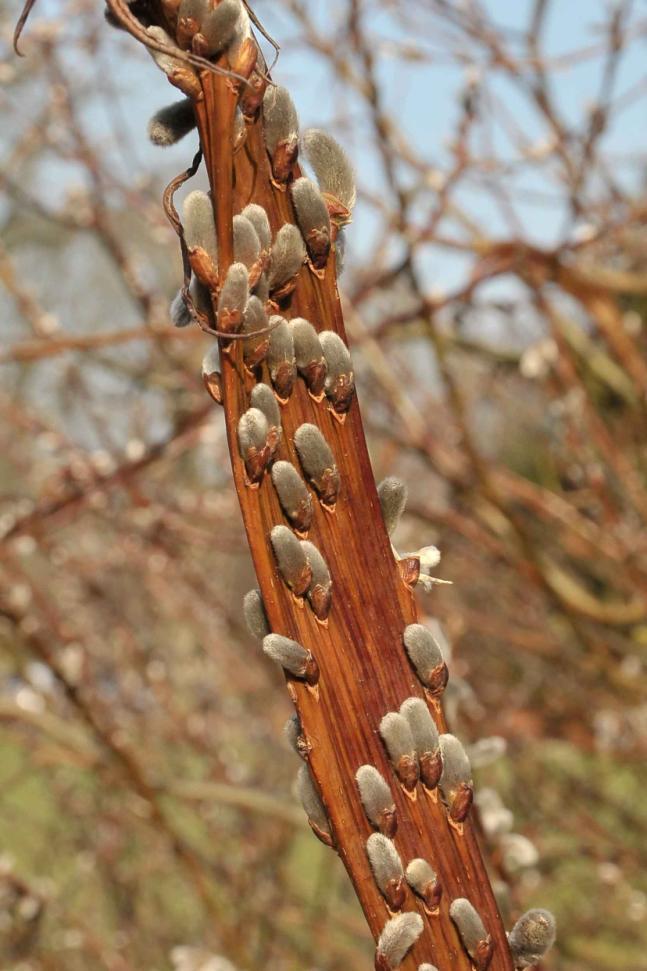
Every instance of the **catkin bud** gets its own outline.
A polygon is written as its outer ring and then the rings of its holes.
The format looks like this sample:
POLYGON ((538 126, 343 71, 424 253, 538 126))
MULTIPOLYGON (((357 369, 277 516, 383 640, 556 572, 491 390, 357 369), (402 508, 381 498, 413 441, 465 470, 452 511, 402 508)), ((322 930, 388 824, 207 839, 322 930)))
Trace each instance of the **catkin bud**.
POLYGON ((281 187, 286 183, 298 154, 298 118, 296 110, 289 93, 284 87, 276 85, 267 88, 263 100, 263 129, 266 146, 270 155, 274 180, 281 187))
POLYGON ((304 765, 299 770, 297 777, 297 791, 311 827, 316 836, 328 846, 333 846, 333 839, 329 820, 323 803, 314 785, 308 767, 304 765))
POLYGON ((259 383, 253 389, 250 398, 250 405, 259 410, 265 415, 269 429, 267 441, 271 457, 275 454, 281 439, 281 422, 279 406, 273 393, 269 386, 263 383, 259 383))
POLYGON ((215 402, 222 405, 223 401, 222 392, 221 378, 219 370, 219 348, 216 342, 204 356, 202 364, 202 373, 203 383, 207 391, 215 402))
POLYGON ((161 109, 153 115, 148 126, 148 134, 152 143, 161 147, 169 146, 178 142, 197 126, 192 99, 184 98, 161 109))
POLYGON ((366 851, 377 885, 384 897, 390 910, 394 912, 399 911, 404 903, 406 895, 403 869, 401 860, 393 842, 381 833, 372 833, 366 843, 366 851))
POLYGON ((228 333, 237 332, 243 321, 243 316, 248 302, 249 294, 248 272, 246 266, 241 263, 232 263, 228 270, 218 301, 218 330, 228 333))
POLYGON ((252 407, 243 413, 238 423, 237 431, 239 447, 246 469, 248 477, 251 483, 259 482, 271 457, 271 451, 268 443, 269 427, 265 415, 257 408, 252 407))
POLYGON ((356 779, 363 807, 369 821, 385 835, 392 838, 397 830, 397 818, 396 809, 391 790, 381 774, 373 765, 363 765, 357 770, 356 779))
POLYGON ((414 741, 408 721, 399 713, 390 712, 383 717, 380 723, 379 730, 396 773, 406 791, 413 792, 419 779, 419 770, 414 741))
POLYGON ((233 240, 234 260, 245 265, 249 273, 249 285, 250 289, 254 287, 263 269, 260 259, 261 244, 255 229, 250 220, 241 214, 233 217, 233 240))
POLYGON ((312 685, 317 683, 319 676, 319 671, 315 659, 309 651, 297 642, 281 635, 275 634, 267 634, 263 640, 263 650, 266 655, 295 677, 302 678, 312 685))
POLYGON ((421 682, 433 696, 438 696, 444 691, 448 678, 448 671, 440 647, 429 629, 420 624, 412 624, 405 627, 404 638, 404 643, 409 657, 421 682))
POLYGON ((457 898, 452 901, 449 910, 450 916, 457 928, 463 946, 475 965, 477 971, 486 971, 491 961, 493 950, 493 943, 484 926, 480 916, 471 903, 466 898, 457 898))
POLYGON ((296 285, 296 277, 306 259, 306 248, 301 234, 296 226, 291 223, 286 223, 279 230, 274 240, 271 250, 268 274, 268 286, 277 300, 289 295, 296 285))
MULTIPOLYGON (((168 78, 170 82, 188 96, 196 99, 201 96, 201 85, 196 71, 187 63, 175 57, 171 54, 149 48, 149 52, 156 64, 168 78)), ((165 30, 158 26, 148 26, 145 31, 149 38, 155 42, 179 50, 175 42, 165 30)))
POLYGON ((309 751, 308 744, 302 733, 302 727, 299 718, 297 714, 293 714, 288 719, 284 727, 284 733, 289 745, 300 758, 307 759, 309 751))
POLYGON ((344 414, 349 410, 354 392, 354 374, 350 354, 342 339, 332 331, 325 331, 320 334, 320 340, 327 366, 327 375, 325 383, 325 393, 330 400, 336 413, 344 414))
POLYGON ((262 253, 268 253, 270 249, 272 240, 269 220, 265 209, 261 206, 254 203, 249 203, 242 211, 241 215, 250 221, 253 227, 260 243, 262 253))
POLYGON ((420 778, 427 789, 434 790, 438 784, 442 770, 442 761, 440 753, 438 729, 424 700, 412 696, 401 705, 400 712, 408 722, 413 737, 420 768, 420 778))
POLYGON ((442 893, 442 888, 432 867, 427 861, 421 858, 416 858, 409 863, 405 872, 406 880, 413 890, 423 901, 426 909, 431 912, 437 913, 442 893))
POLYGON ((252 589, 246 593, 243 599, 243 612, 246 625, 251 636, 261 640, 270 633, 270 629, 261 593, 258 589, 252 589))
POLYGON ((169 310, 169 316, 174 327, 181 328, 190 325, 193 321, 191 313, 185 301, 182 291, 179 290, 170 305, 169 310))
POLYGON ((294 441, 302 467, 307 477, 319 495, 321 502, 330 507, 334 507, 337 499, 340 486, 339 474, 330 448, 317 426, 305 422, 296 431, 294 441))
POLYGON ((326 362, 323 349, 316 330, 305 318, 294 318, 290 323, 293 335, 296 363, 298 371, 302 375, 311 394, 316 398, 322 395, 326 373, 326 362))
POLYGON ((543 909, 532 909, 523 914, 516 923, 508 936, 508 940, 515 968, 520 969, 526 968, 539 963, 554 943, 556 934, 556 924, 554 916, 550 911, 543 909))
POLYGON ((319 270, 324 268, 330 251, 331 241, 330 219, 325 201, 315 183, 305 177, 301 177, 294 182, 291 189, 298 224, 304 238, 310 259, 314 268, 319 270))
POLYGON ((272 316, 270 320, 271 331, 267 355, 267 361, 271 379, 279 399, 284 403, 289 398, 293 390, 296 377, 296 365, 292 332, 287 322, 283 319, 272 316))
POLYGON ((351 164, 343 149, 330 135, 320 129, 309 129, 303 136, 302 143, 304 154, 317 179, 321 191, 327 204, 331 219, 337 226, 342 226, 349 222, 356 199, 355 175, 351 164))
POLYGON ((396 971, 406 955, 423 931, 423 921, 419 913, 407 912, 393 917, 386 923, 378 940, 375 959, 375 971, 396 971))
POLYGON ((305 552, 296 536, 287 527, 280 525, 272 529, 270 537, 280 574, 287 585, 296 596, 304 596, 309 587, 312 577, 312 571, 307 559, 305 552))
POLYGON ((465 820, 470 810, 473 800, 473 785, 469 760, 461 743, 456 737, 450 734, 443 734, 439 738, 443 767, 439 783, 440 790, 444 800, 449 809, 450 818, 459 824, 465 820))
POLYGON ((322 622, 327 619, 332 603, 332 582, 326 561, 316 546, 308 541, 302 541, 302 547, 312 571, 312 579, 307 594, 308 600, 315 616, 322 622))
POLYGON ((283 511, 296 531, 304 535, 309 529, 312 521, 313 509, 311 496, 300 475, 291 463, 286 461, 278 461, 273 464, 271 473, 273 482, 283 511))
POLYGON ((266 305, 270 296, 268 280, 266 273, 262 273, 253 291, 255 296, 257 296, 263 305, 266 305))
POLYGON ((407 487, 402 481, 394 477, 386 477, 379 485, 377 489, 382 513, 388 535, 392 535, 397 527, 404 511, 407 499, 407 487))
MULTIPOLYGON (((203 57, 210 57, 226 48, 235 36, 242 8, 239 0, 222 0, 215 6, 207 0, 201 4, 204 11, 198 21, 199 30, 192 35, 191 44, 193 52, 203 57)), ((178 27, 179 32, 182 19, 183 10, 186 0, 180 4, 178 27)), ((188 0, 186 6, 196 8, 196 0, 188 0)))
POLYGON ((263 361, 267 355, 270 340, 269 323, 263 303, 257 296, 251 296, 248 301, 244 312, 241 333, 254 333, 265 329, 267 333, 259 334, 243 341, 243 358, 246 366, 251 370, 263 361))
POLYGON ((216 289, 218 282, 218 254, 215 224, 211 200, 208 194, 200 190, 195 190, 186 196, 183 206, 183 225, 185 242, 188 248, 191 266, 198 279, 212 289, 216 289))

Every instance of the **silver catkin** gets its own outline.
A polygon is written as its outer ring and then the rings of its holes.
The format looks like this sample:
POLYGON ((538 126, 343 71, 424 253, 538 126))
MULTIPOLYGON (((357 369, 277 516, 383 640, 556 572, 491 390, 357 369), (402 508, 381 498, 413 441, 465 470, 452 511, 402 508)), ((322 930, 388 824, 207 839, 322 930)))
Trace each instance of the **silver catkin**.
POLYGON ((388 477, 380 482, 377 490, 384 521, 389 537, 395 532, 405 508, 407 499, 407 487, 402 481, 394 477, 388 477))
POLYGON ((488 939, 488 935, 481 918, 472 904, 465 898, 457 898, 452 901, 449 909, 450 917, 456 926, 464 948, 473 960, 477 959, 480 951, 479 945, 488 939))
POLYGON ((296 365, 292 332, 286 320, 273 315, 270 319, 271 330, 267 356, 267 362, 272 382, 280 398, 284 401, 289 397, 293 390, 296 376, 296 365))
POLYGON ((249 295, 249 280, 247 268, 243 263, 232 263, 228 270, 218 301, 218 328, 227 332, 238 329, 242 322, 249 295))
POLYGON ((304 675, 310 656, 308 651, 299 643, 281 635, 275 634, 268 634, 263 639, 263 651, 267 656, 293 675, 300 677, 304 675))
POLYGON ((304 551, 299 541, 292 531, 285 526, 279 525, 272 529, 270 537, 280 574, 286 583, 298 597, 305 594, 310 584, 312 572, 304 551))
POLYGON ((312 498, 303 480, 293 465, 289 462, 280 460, 274 463, 271 472, 272 480, 278 496, 283 511, 294 527, 301 533, 307 532, 311 525, 313 513, 312 498))
POLYGON ((148 134, 152 143, 161 147, 169 146, 178 142, 197 126, 192 99, 184 98, 161 109, 153 115, 148 125, 148 134))
POLYGON ((379 726, 379 731, 397 775, 400 781, 407 791, 413 791, 419 779, 419 766, 413 738, 410 727, 406 719, 400 713, 390 712, 383 717, 379 726))
POLYGON ((292 183, 291 191, 298 224, 303 235, 310 258, 314 267, 320 269, 324 267, 330 250, 331 240, 330 219, 325 201, 318 188, 313 182, 305 177, 301 177, 292 183))
POLYGON ((255 333, 257 334, 243 341, 243 357, 246 365, 251 369, 255 367, 265 359, 269 345, 270 334, 268 329, 269 323, 263 302, 255 295, 249 297, 243 314, 242 333, 255 333), (258 333, 260 331, 267 331, 264 333, 258 333))
POLYGON ((279 230, 272 245, 268 273, 268 284, 271 291, 279 290, 295 277, 301 268, 306 258, 306 248, 301 234, 295 225, 286 222, 279 230))
POLYGON ((339 489, 339 476, 330 447, 318 427, 309 423, 304 423, 297 429, 294 439, 295 444, 303 470, 324 503, 332 505, 336 500, 339 489))
POLYGON ((470 764, 466 753, 460 741, 454 736, 450 734, 443 734, 439 738, 442 761, 442 772, 439 783, 440 790, 444 800, 449 809, 450 817, 458 822, 463 822, 471 807, 473 796, 473 787, 470 764))
POLYGON ((195 190, 188 194, 183 203, 183 223, 184 235, 187 246, 191 249, 197 247, 203 248, 216 266, 218 258, 217 242, 215 224, 211 200, 208 194, 200 190, 195 190))
POLYGON ((308 600, 316 617, 321 621, 325 621, 330 611, 332 600, 332 581, 326 561, 317 547, 309 541, 302 541, 302 545, 312 572, 312 577, 307 594, 308 600))
POLYGON ((290 323, 293 334, 296 362, 299 371, 304 371, 314 363, 321 363, 324 357, 323 350, 317 332, 311 323, 304 318, 294 318, 290 323))
POLYGON ((245 265, 250 270, 259 258, 261 247, 260 241, 252 222, 245 216, 240 214, 233 217, 233 238, 234 260, 245 265))
POLYGON ((181 290, 179 290, 170 305, 169 310, 169 316, 174 327, 181 328, 190 325, 193 321, 192 317, 181 290))
POLYGON ((402 962, 407 953, 414 944, 423 931, 423 921, 419 913, 407 912, 393 917, 386 923, 378 940, 376 966, 382 971, 395 971, 402 962))
POLYGON ((242 211, 241 215, 248 219, 254 228, 263 251, 269 251, 271 244, 271 231, 267 213, 263 207, 254 203, 249 203, 242 211))
POLYGON ((319 129, 309 129, 304 134, 302 141, 304 154, 317 179, 322 192, 332 196, 342 204, 349 212, 355 206, 356 197, 355 172, 345 152, 332 136, 319 129))
MULTIPOLYGON (((200 18, 199 25, 200 42, 198 47, 194 40, 194 49, 202 56, 212 56, 218 52, 224 50, 235 37, 239 24, 242 8, 240 0, 222 0, 216 7, 207 2, 206 7, 207 12, 200 18)), ((180 5, 180 14, 183 9, 180 5)))
POLYGON ((429 629, 420 624, 411 624, 405 628, 403 639, 409 657, 421 682, 434 693, 441 693, 447 683, 447 670, 442 652, 438 643, 429 629))
POLYGON ((280 410, 276 398, 271 389, 267 384, 260 382, 253 388, 250 398, 250 405, 262 411, 266 418, 269 426, 277 428, 280 432, 281 426, 281 421, 280 410))
POLYGON ((252 589, 246 593, 243 599, 243 612, 246 625, 248 630, 252 637, 261 640, 270 633, 270 628, 261 594, 258 589, 252 589))
POLYGON ((344 414, 350 406, 354 392, 354 372, 349 351, 342 339, 332 331, 324 331, 319 335, 326 362, 327 370, 325 385, 325 390, 336 411, 344 414))
POLYGON ((374 826, 381 829, 387 817, 392 817, 395 811, 395 806, 391 790, 381 774, 374 766, 366 764, 360 767, 355 774, 362 804, 367 817, 374 826))
POLYGON ((400 714, 404 716, 408 723, 412 734, 416 751, 419 756, 427 752, 436 752, 439 747, 439 734, 434 721, 427 705, 421 698, 411 697, 400 706, 400 714))
POLYGON ((298 153, 298 116, 289 92, 283 86, 273 85, 266 89, 263 100, 263 129, 266 146, 271 157, 274 177, 279 183, 285 183, 298 153))
POLYGON ((402 879, 404 873, 401 860, 393 842, 381 833, 372 833, 366 843, 366 852, 378 886, 384 894, 390 881, 402 879))
POLYGON ((532 909, 521 916, 508 936, 509 943, 515 968, 522 969, 539 963, 554 943, 556 934, 556 924, 554 916, 550 911, 542 909, 532 909))
POLYGON ((324 834, 331 835, 330 823, 323 803, 314 785, 308 766, 302 765, 299 770, 297 777, 297 790, 300 800, 308 818, 324 834))

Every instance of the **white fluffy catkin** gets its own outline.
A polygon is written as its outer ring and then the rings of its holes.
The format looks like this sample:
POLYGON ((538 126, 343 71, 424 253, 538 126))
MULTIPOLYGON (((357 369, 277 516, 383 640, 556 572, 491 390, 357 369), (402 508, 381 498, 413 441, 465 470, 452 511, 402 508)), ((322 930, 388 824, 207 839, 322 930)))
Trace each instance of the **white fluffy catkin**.
POLYGON ((243 612, 246 625, 248 630, 252 637, 261 640, 270 633, 270 629, 266 614, 262 597, 258 589, 252 589, 246 593, 243 599, 243 612))
POLYGON ((319 129, 308 129, 302 139, 303 152, 318 181, 321 191, 334 197, 348 210, 352 210, 356 200, 355 174, 352 166, 345 152, 332 136, 319 129))
POLYGON ((488 934, 478 913, 470 901, 465 898, 457 898, 452 901, 449 910, 450 916, 457 929, 464 947, 471 958, 475 959, 479 952, 479 945, 488 938, 488 934))
POLYGON ((192 99, 184 98, 161 109, 153 115, 148 124, 148 134, 152 143, 161 147, 169 146, 178 142, 197 126, 192 99))
POLYGON ((554 916, 550 911, 542 909, 532 909, 521 916, 514 926, 508 937, 515 968, 522 969, 538 963, 552 946, 555 940, 556 932, 556 924, 554 916))
POLYGON ((385 814, 392 814, 395 810, 395 806, 392 793, 387 783, 379 771, 374 766, 366 764, 360 767, 356 773, 356 779, 363 807, 367 817, 374 826, 380 828, 383 823, 385 814))
POLYGON ((291 223, 286 223, 279 230, 272 245, 268 275, 268 284, 271 291, 276 290, 283 286, 299 272, 306 258, 306 248, 301 234, 296 226, 291 223))
POLYGON ((378 940, 377 952, 381 968, 387 968, 391 971, 395 971, 401 963, 409 950, 413 946, 423 930, 423 921, 419 913, 407 912, 393 917, 386 923, 378 940))
POLYGON ((188 194, 183 203, 183 225, 186 244, 190 248, 199 247, 205 250, 213 262, 217 265, 218 256, 216 232, 212 204, 209 195, 201 190, 195 190, 188 194))
POLYGON ((407 499, 407 487, 402 481, 394 477, 388 477, 380 482, 377 491, 384 520, 388 535, 392 535, 398 525, 405 508, 407 499))

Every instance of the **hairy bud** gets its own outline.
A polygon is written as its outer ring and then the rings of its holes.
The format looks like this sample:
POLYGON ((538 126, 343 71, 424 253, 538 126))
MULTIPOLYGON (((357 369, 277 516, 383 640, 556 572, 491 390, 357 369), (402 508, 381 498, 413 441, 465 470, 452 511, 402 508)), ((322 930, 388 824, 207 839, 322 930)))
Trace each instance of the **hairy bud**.
POLYGON ((183 225, 185 241, 189 251, 189 257, 193 271, 200 281, 212 289, 216 289, 218 282, 218 254, 215 224, 211 200, 208 194, 200 190, 195 190, 186 196, 183 206, 183 225))
POLYGON ((375 959, 375 971, 396 971, 406 955, 423 931, 423 921, 419 913, 407 912, 393 917, 385 924, 378 941, 375 959))
POLYGON ((322 622, 327 619, 332 603, 332 582, 326 561, 316 546, 308 541, 302 541, 302 547, 312 571, 312 579, 307 594, 308 600, 315 616, 322 622))
POLYGON ((272 316, 270 320, 271 329, 267 357, 267 361, 271 379, 279 399, 285 403, 293 391, 296 376, 296 365, 292 332, 287 322, 283 319, 272 316))
POLYGON ((363 765, 356 771, 356 779, 363 807, 369 821, 386 836, 393 838, 397 829, 397 818, 396 809, 391 790, 381 774, 373 765, 363 765))
POLYGON ((148 129, 149 138, 153 144, 162 147, 170 146, 178 142, 197 126, 192 99, 184 98, 161 109, 155 113, 149 122, 148 129))
POLYGON ((278 300, 290 294, 296 285, 296 277, 306 258, 306 251, 304 241, 297 227, 291 223, 286 223, 279 230, 272 245, 268 273, 268 284, 270 290, 278 300))
MULTIPOLYGON (((226 48, 235 37, 242 9, 240 0, 223 0, 215 6, 208 0, 202 2, 198 1, 204 10, 198 21, 199 30, 192 36, 191 43, 194 53, 204 57, 210 57, 226 48)), ((186 1, 187 5, 196 5, 196 0, 182 0, 179 12, 180 16, 178 26, 178 32, 182 21, 183 7, 186 1)))
POLYGON ((509 943, 515 968, 520 969, 526 968, 539 963, 554 943, 556 934, 556 924, 554 916, 550 911, 543 909, 532 909, 523 914, 516 923, 508 936, 509 943))
POLYGON ((307 759, 309 750, 308 744, 302 733, 302 727, 299 718, 297 714, 293 714, 287 720, 284 727, 284 734, 289 745, 298 756, 303 759, 307 759))
MULTIPOLYGON (((242 325, 242 333, 253 333, 267 329, 269 324, 263 303, 257 296, 251 296, 245 308, 242 325)), ((245 365, 251 370, 266 358, 270 339, 270 332, 268 331, 243 341, 243 357, 245 365)))
POLYGON ((325 391, 336 413, 344 414, 349 410, 354 392, 354 373, 349 351, 342 339, 332 331, 325 331, 320 334, 320 341, 325 357, 327 368, 327 375, 325 383, 325 391))
POLYGON ((323 349, 316 330, 305 318, 294 318, 290 323, 293 335, 297 368, 303 377, 311 394, 316 398, 322 395, 326 373, 326 363, 323 349))
POLYGON ((271 456, 271 451, 268 443, 269 427, 265 415, 258 408, 252 407, 243 413, 238 423, 237 432, 239 447, 246 469, 249 481, 255 483, 259 482, 263 475, 271 456))
POLYGON ((438 784, 442 770, 442 763, 439 744, 439 732, 424 700, 412 696, 401 705, 400 712, 408 722, 413 737, 420 768, 420 778, 427 789, 434 790, 438 784))
POLYGON ((280 409, 273 393, 269 386, 263 383, 259 383, 253 389, 250 398, 250 406, 259 410, 265 415, 269 427, 267 441, 270 451, 270 456, 274 456, 279 445, 282 431, 281 426, 280 409))
POLYGON ((294 182, 291 189, 298 225, 303 235, 313 268, 320 270, 324 268, 330 251, 331 239, 330 219, 325 201, 315 183, 305 177, 301 177, 294 182))
POLYGON ((403 638, 407 653, 421 682, 433 696, 441 695, 446 686, 448 678, 448 671, 440 647, 429 629, 420 624, 411 624, 406 627, 403 638))
POLYGON ((299 128, 297 112, 289 93, 284 87, 276 85, 267 88, 263 100, 263 127, 265 142, 271 159, 274 181, 282 188, 287 181, 298 154, 298 132, 299 128))
POLYGON ((407 497, 407 487, 402 481, 394 477, 386 477, 379 485, 377 490, 384 521, 389 537, 395 532, 405 508, 407 497))
MULTIPOLYGON (((148 48, 149 52, 156 64, 168 78, 170 82, 188 96, 194 98, 200 97, 202 89, 197 73, 189 64, 175 57, 171 54, 148 48)), ((176 43, 164 29, 158 26, 148 26, 145 33, 155 42, 178 50, 176 43)))
POLYGON ((312 577, 312 571, 304 550, 296 536, 287 527, 280 525, 273 528, 270 535, 271 542, 277 562, 278 570, 286 584, 296 596, 303 596, 309 588, 312 577))
POLYGON ((381 833, 372 833, 366 843, 366 851, 377 885, 384 897, 390 910, 394 912, 401 909, 406 896, 403 869, 400 857, 392 841, 381 833))
POLYGON ((473 801, 473 787, 470 764, 466 753, 460 741, 454 736, 450 734, 443 734, 439 738, 443 767, 439 785, 442 796, 449 809, 450 818, 460 824, 466 819, 473 801))
POLYGON ((256 639, 261 640, 270 633, 270 629, 261 593, 258 589, 252 589, 246 593, 243 599, 243 610, 245 622, 250 635, 256 639))
POLYGON ((263 207, 254 203, 249 203, 242 211, 241 215, 247 219, 252 225, 259 240, 262 252, 269 252, 271 245, 271 231, 267 213, 263 207))
POLYGON ((202 367, 202 373, 203 383, 207 391, 214 401, 222 406, 223 403, 221 379, 219 369, 220 364, 219 357, 219 348, 215 342, 203 358, 202 367))
POLYGON ((169 316, 174 327, 182 328, 190 325, 193 321, 191 313, 185 301, 182 291, 179 290, 170 305, 169 310, 169 316))
POLYGON ((291 463, 287 461, 277 461, 272 465, 271 475, 282 509, 294 528, 301 534, 306 534, 310 527, 313 515, 312 498, 300 475, 291 463))
POLYGON ((249 281, 247 267, 241 263, 232 263, 229 268, 218 299, 218 330, 228 333, 237 331, 242 323, 249 296, 249 281))
POLYGON ((328 846, 333 846, 333 839, 329 820, 323 803, 314 785, 308 767, 304 765, 299 770, 297 777, 297 791, 311 827, 316 836, 328 846))
POLYGON ((408 721, 400 713, 390 712, 383 717, 380 723, 379 730, 396 773, 401 783, 408 792, 414 792, 419 778, 419 770, 414 741, 408 721))
POLYGON ((336 503, 340 485, 339 474, 331 450, 321 432, 315 425, 304 423, 296 431, 294 441, 303 470, 317 492, 321 501, 325 505, 332 507, 336 503))
POLYGON ((318 666, 311 653, 299 643, 281 635, 275 634, 268 634, 263 639, 263 650, 265 654, 295 677, 302 678, 312 685, 317 683, 319 676, 318 666))
POLYGON ((255 285, 262 271, 260 260, 261 244, 253 224, 243 214, 233 216, 233 240, 234 260, 245 265, 249 272, 249 284, 250 290, 255 285))
POLYGON ((421 858, 416 858, 409 863, 405 872, 406 880, 413 890, 423 901, 426 909, 433 913, 437 913, 442 893, 442 888, 437 879, 436 873, 428 862, 421 858))
POLYGON ((320 129, 308 129, 303 137, 302 142, 304 154, 317 179, 321 191, 327 204, 331 220, 340 227, 349 222, 356 199, 355 175, 351 164, 343 149, 330 135, 320 129))
POLYGON ((449 910, 450 916, 457 928, 463 946, 475 965, 477 971, 486 971, 492 958, 493 944, 478 913, 470 902, 464 898, 457 898, 451 902, 449 910))

